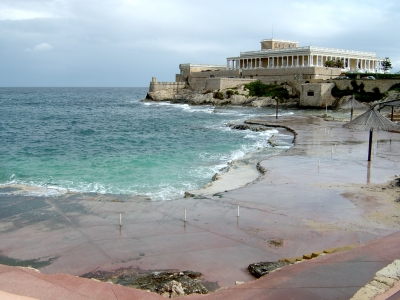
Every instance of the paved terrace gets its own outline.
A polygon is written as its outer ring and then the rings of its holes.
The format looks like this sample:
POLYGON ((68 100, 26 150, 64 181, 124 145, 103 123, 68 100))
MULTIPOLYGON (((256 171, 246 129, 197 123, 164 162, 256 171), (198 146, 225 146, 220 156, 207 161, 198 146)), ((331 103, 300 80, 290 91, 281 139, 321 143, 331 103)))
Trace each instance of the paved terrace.
POLYGON ((260 118, 252 122, 270 124, 282 124, 294 129, 298 133, 295 146, 283 154, 266 160, 260 164, 268 171, 260 180, 237 190, 171 201, 129 201, 129 196, 69 195, 53 198, 12 196, 0 196, 0 249, 3 262, 9 258, 43 264, 36 266, 42 274, 31 270, 0 266, 0 291, 40 299, 76 299, 164 299, 151 293, 64 275, 46 275, 57 273, 81 275, 90 271, 132 267, 148 270, 174 269, 200 271, 206 281, 218 283, 223 289, 206 296, 192 295, 189 299, 318 299, 348 299, 373 278, 376 272, 400 257, 399 210, 395 203, 378 184, 386 183, 400 173, 400 134, 381 132, 374 134, 379 143, 371 165, 367 161, 368 133, 343 129, 340 122, 327 122, 319 118, 307 116, 293 116, 279 118, 260 118), (349 251, 331 254, 287 267, 256 280, 245 270, 250 263, 297 257, 320 250, 354 244, 361 245, 349 251), (187 222, 183 223, 184 209, 187 209, 187 222), (277 246, 270 241, 281 241, 283 246, 277 246), (234 287, 236 281, 249 282, 234 287), (119 213, 124 226, 119 227, 119 213), (241 216, 237 218, 237 205, 241 216))

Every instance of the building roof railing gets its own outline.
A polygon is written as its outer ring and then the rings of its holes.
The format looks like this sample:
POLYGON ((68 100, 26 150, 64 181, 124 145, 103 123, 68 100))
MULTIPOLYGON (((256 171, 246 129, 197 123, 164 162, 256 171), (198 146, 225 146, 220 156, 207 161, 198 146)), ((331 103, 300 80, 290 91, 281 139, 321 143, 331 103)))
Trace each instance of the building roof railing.
POLYGON ((307 51, 311 51, 324 52, 334 54, 350 55, 359 56, 364 56, 374 58, 376 58, 376 54, 372 52, 368 52, 349 50, 341 49, 329 48, 310 46, 304 46, 302 47, 293 48, 275 49, 267 49, 252 51, 240 52, 240 56, 249 56, 265 54, 270 54, 286 52, 296 52, 300 50, 307 51))
POLYGON ((263 42, 268 41, 277 42, 292 43, 298 43, 298 41, 294 41, 284 40, 276 39, 270 38, 272 39, 264 39, 260 41, 263 42))
POLYGON ((225 65, 208 64, 197 64, 189 63, 186 63, 178 65, 181 67, 181 66, 186 67, 205 67, 203 68, 211 67, 215 67, 224 68, 227 66, 225 65))

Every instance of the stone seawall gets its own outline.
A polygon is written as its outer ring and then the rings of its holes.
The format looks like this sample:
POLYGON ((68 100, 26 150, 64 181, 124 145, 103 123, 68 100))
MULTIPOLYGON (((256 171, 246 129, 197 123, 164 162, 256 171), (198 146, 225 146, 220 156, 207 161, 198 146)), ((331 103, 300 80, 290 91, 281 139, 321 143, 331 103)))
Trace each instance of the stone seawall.
POLYGON ((184 82, 150 82, 150 86, 149 90, 150 92, 154 92, 162 90, 167 90, 178 91, 182 90, 186 87, 186 83, 184 82))

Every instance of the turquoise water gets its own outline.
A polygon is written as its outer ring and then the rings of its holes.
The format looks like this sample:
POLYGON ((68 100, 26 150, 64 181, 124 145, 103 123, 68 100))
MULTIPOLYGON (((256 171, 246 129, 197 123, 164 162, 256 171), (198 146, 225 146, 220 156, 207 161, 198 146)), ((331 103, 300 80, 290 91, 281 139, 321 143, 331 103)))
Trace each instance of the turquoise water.
POLYGON ((147 92, 148 88, 0 88, 0 185, 18 184, 28 187, 37 187, 32 193, 39 193, 45 195, 56 195, 67 191, 147 195, 157 200, 170 199, 183 196, 184 191, 200 188, 210 181, 212 176, 229 162, 261 147, 268 147, 268 138, 273 134, 277 135, 279 131, 273 130, 261 133, 233 130, 226 127, 226 123, 237 120, 244 120, 255 116, 275 113, 274 109, 248 108, 216 108, 209 106, 198 106, 194 107, 178 104, 141 102, 147 92))

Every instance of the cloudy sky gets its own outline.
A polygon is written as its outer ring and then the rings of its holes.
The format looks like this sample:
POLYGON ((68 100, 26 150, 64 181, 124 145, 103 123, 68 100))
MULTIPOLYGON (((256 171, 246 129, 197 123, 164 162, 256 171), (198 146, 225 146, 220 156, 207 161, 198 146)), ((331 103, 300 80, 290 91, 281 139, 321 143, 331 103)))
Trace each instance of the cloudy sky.
POLYGON ((280 39, 298 41, 300 46, 315 46, 375 52, 379 58, 389 57, 393 66, 392 73, 400 70, 400 41, 397 24, 400 17, 400 0, 373 1, 365 0, 352 1, 290 0, 281 1, 261 0, 235 0, 0 0, 0 86, 148 86, 152 76, 157 77, 159 81, 173 81, 181 63, 199 63, 226 64, 226 57, 239 55, 240 51, 259 50, 261 39, 271 38, 280 39))

